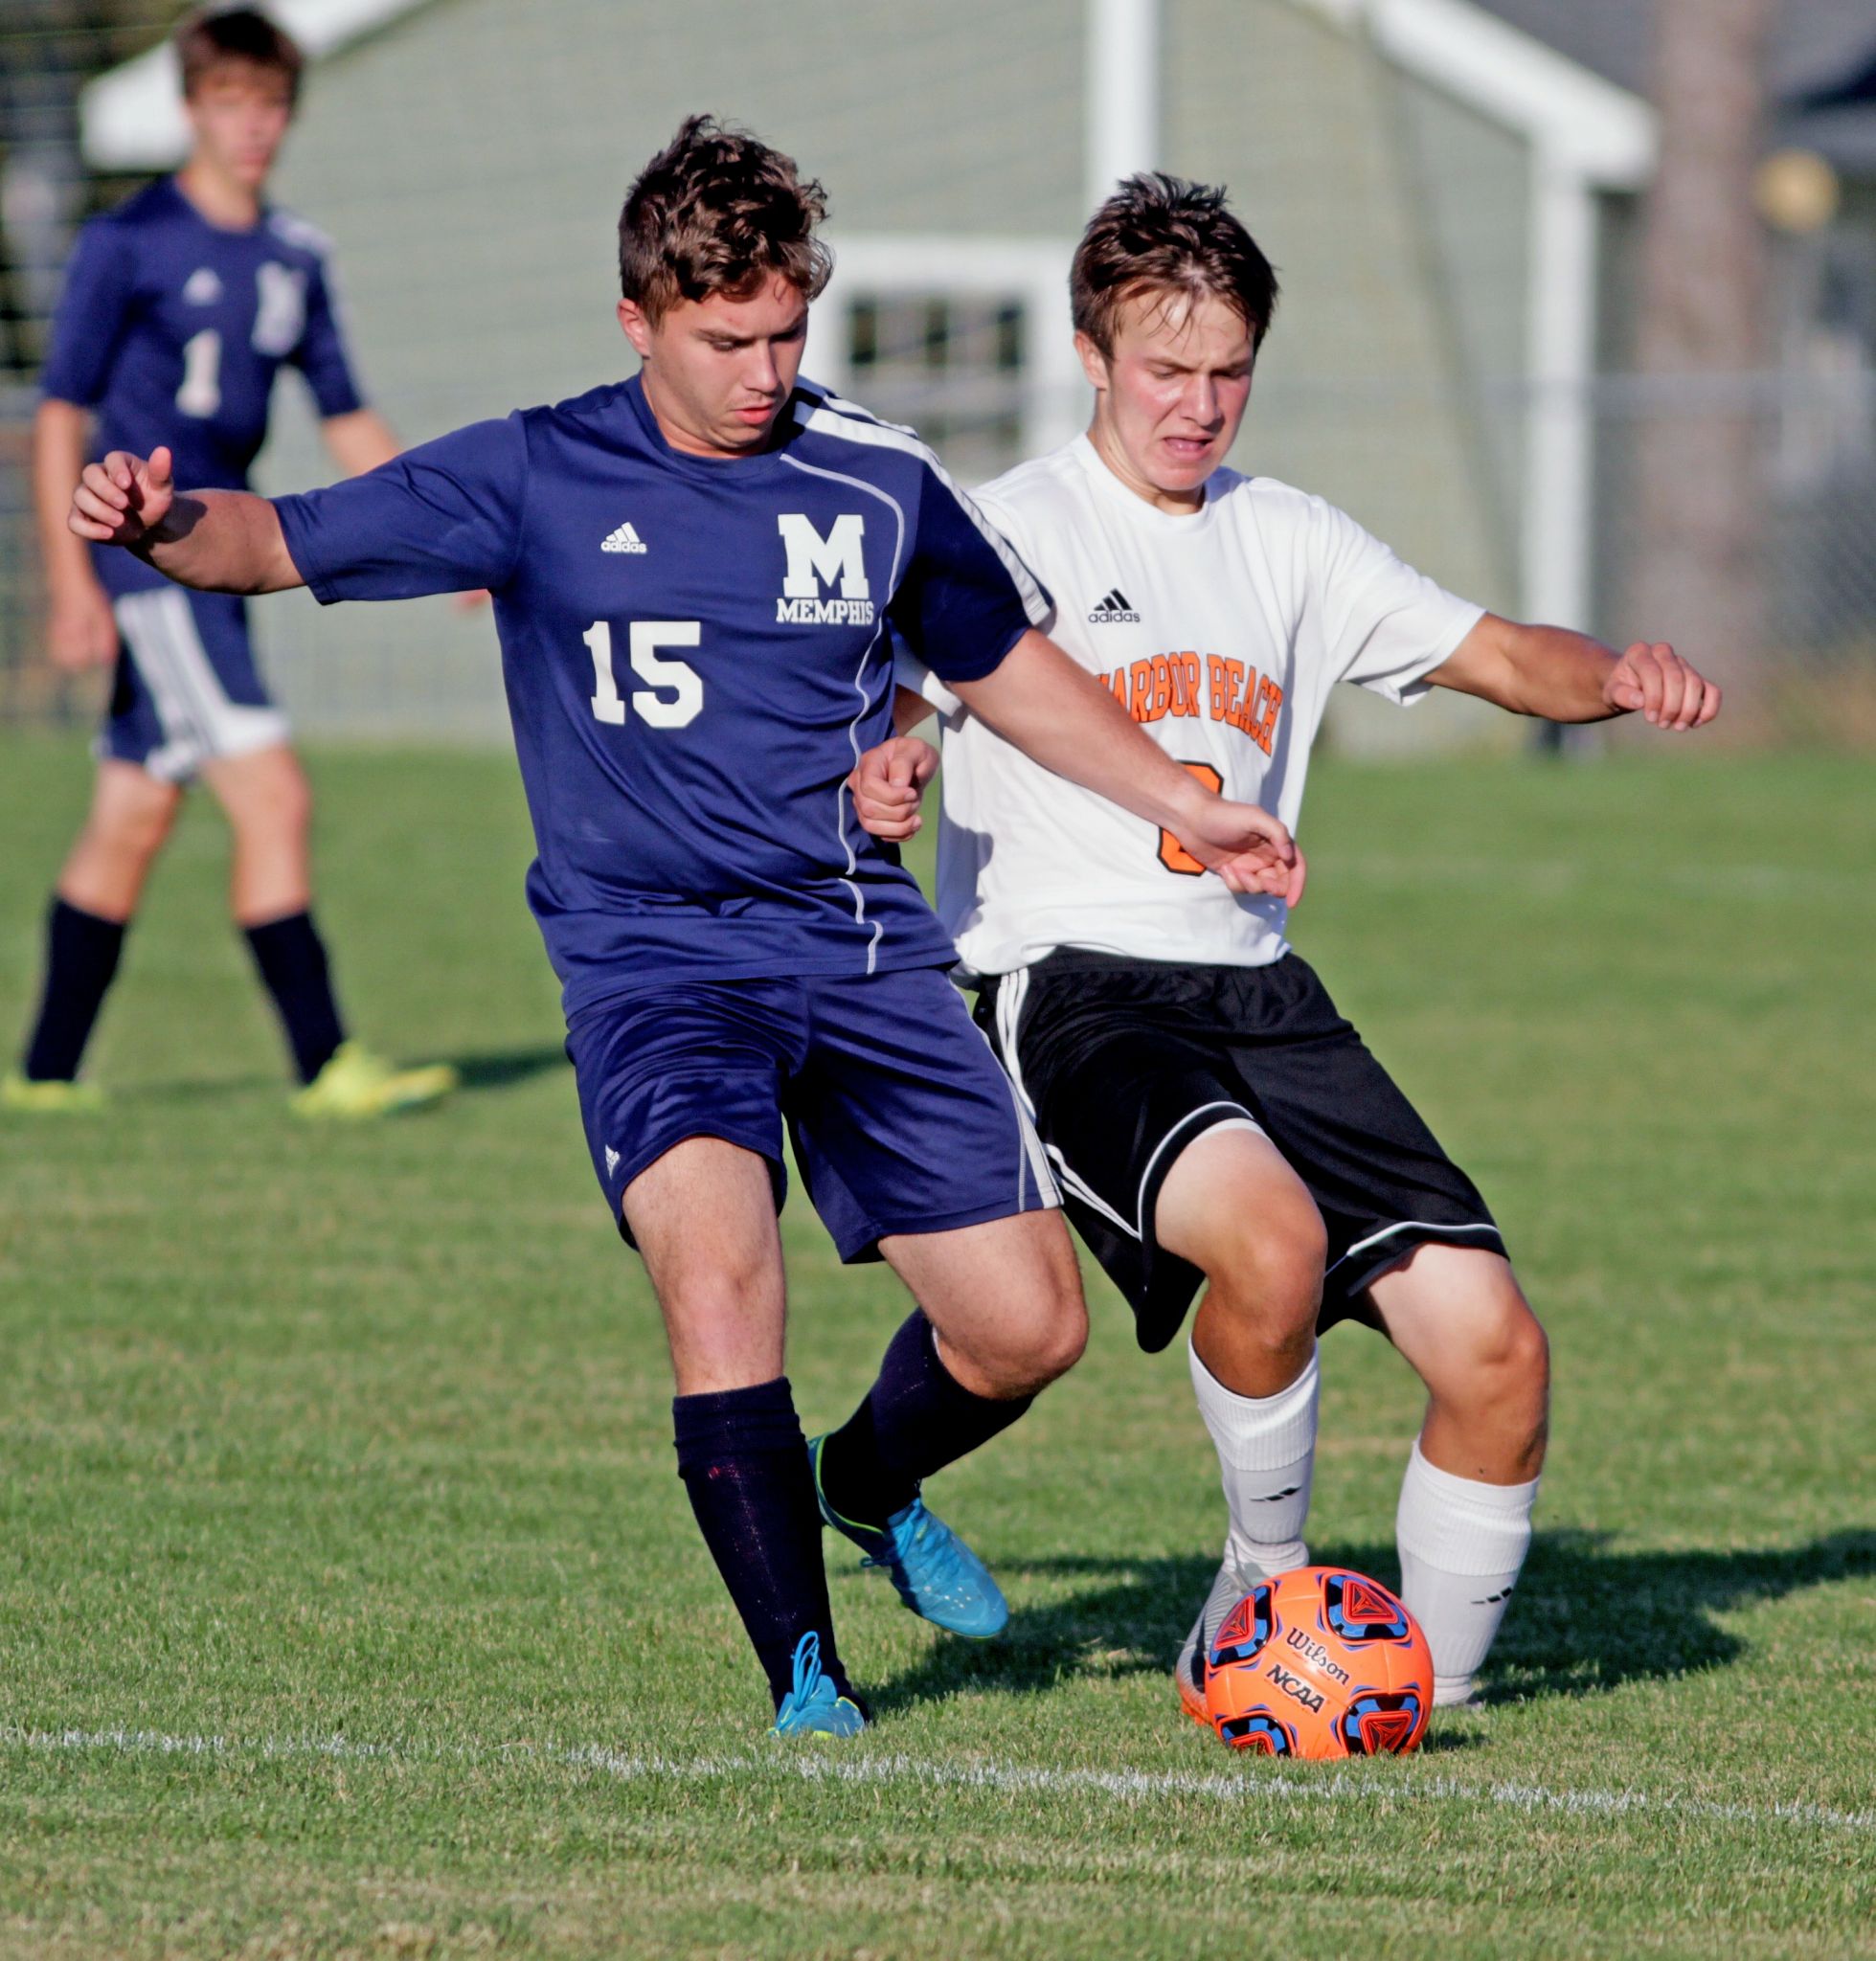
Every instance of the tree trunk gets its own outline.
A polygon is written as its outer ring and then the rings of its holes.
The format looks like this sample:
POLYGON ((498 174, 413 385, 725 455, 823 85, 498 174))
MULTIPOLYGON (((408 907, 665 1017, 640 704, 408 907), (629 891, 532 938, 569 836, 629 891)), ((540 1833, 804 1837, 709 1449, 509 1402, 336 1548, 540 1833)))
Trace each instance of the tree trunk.
POLYGON ((1750 722, 1762 693, 1768 650, 1766 456, 1771 446, 1770 412, 1752 398, 1752 378, 1763 373, 1767 357, 1765 236, 1753 203, 1752 179, 1760 152, 1764 117, 1763 56, 1774 0, 1656 0, 1661 158, 1643 215, 1638 366, 1655 384, 1643 390, 1639 428, 1639 554, 1631 583, 1631 636, 1669 639, 1729 690, 1731 716, 1750 722))

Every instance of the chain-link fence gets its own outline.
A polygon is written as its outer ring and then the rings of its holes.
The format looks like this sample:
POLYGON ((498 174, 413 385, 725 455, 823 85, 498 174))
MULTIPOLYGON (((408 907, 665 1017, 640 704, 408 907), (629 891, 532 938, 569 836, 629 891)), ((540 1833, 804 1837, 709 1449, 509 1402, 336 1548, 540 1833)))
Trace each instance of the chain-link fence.
MULTIPOLYGON (((1764 736, 1876 744, 1876 371, 1860 368, 1823 378, 1758 377, 1728 386, 1608 376, 1583 401, 1594 456, 1591 552, 1593 630, 1617 643, 1638 636, 1676 638, 1722 672, 1764 736), (1642 473, 1652 448, 1703 453, 1713 422, 1760 467, 1748 495, 1757 520, 1724 575, 1742 597, 1723 608, 1719 644, 1696 645, 1684 622, 1691 610, 1709 622, 1715 607, 1679 605, 1649 572, 1642 473)), ((1316 488, 1333 476, 1337 499, 1451 582, 1503 611, 1519 610, 1519 487, 1475 458, 1469 496, 1437 498, 1448 509, 1409 527, 1404 509, 1429 428, 1452 417, 1453 404, 1351 384, 1289 387, 1273 377, 1255 397, 1237 462, 1316 488), (1480 569, 1469 581, 1455 564, 1480 569)), ((257 604, 256 628, 275 680, 300 726, 320 732, 460 739, 499 736, 504 714, 486 616, 456 617, 440 601, 395 609, 350 608, 325 618, 301 595, 257 604)), ((1021 371, 1019 336, 978 316, 969 334, 990 340, 990 370, 956 375, 915 372, 931 355, 927 328, 893 349, 874 313, 863 327, 870 352, 849 385, 874 412, 919 426, 965 481, 980 481, 1020 457, 1038 404, 1021 371)), ((102 682, 60 677, 44 659, 38 561, 27 468, 34 392, 18 385, 0 395, 0 720, 83 720, 96 710, 102 682)), ((1483 392, 1502 447, 1514 450, 1530 401, 1514 384, 1483 392)), ((1055 418, 1070 422, 1087 408, 1079 395, 1062 400, 1055 418)), ((293 481, 277 455, 266 475, 278 489, 293 481)), ((397 404, 414 424, 422 404, 397 404)), ((1395 732, 1372 723, 1375 741, 1395 732)))
MULTIPOLYGON (((955 0, 946 10, 856 9, 839 0, 694 0, 677 15, 641 0, 282 1, 281 14, 321 51, 277 188, 331 234, 356 355, 376 402, 409 440, 609 379, 628 364, 613 320, 612 223, 625 181, 688 109, 713 107, 792 149, 830 189, 838 273, 816 310, 806 372, 925 434, 967 483, 1061 441, 1084 424, 1090 399, 1069 339, 1066 265, 1109 147, 1088 85, 1096 0, 955 0)), ((1825 332, 1797 322, 1781 371, 1733 379, 1600 378, 1531 384, 1534 155, 1508 130, 1392 69, 1306 0, 1162 0, 1161 152, 1171 169, 1225 184, 1283 273, 1285 291, 1235 462, 1326 495, 1442 582, 1505 613, 1554 612, 1541 595, 1571 592, 1577 622, 1612 638, 1679 637, 1721 666, 1762 732, 1876 741, 1876 306, 1825 332), (1549 457, 1575 458, 1567 496, 1548 474, 1549 457)), ((27 462, 44 326, 76 222, 143 182, 177 140, 174 97, 144 56, 174 14, 145 0, 14 0, 0 45, 0 720, 82 720, 96 710, 99 681, 66 682, 46 665, 27 462)), ((301 594, 257 604, 256 629, 276 686, 303 728, 437 738, 498 736, 504 721, 489 620, 433 603, 322 611, 301 594)), ((260 487, 299 488, 331 474, 300 389, 284 381, 260 487)), ((1629 285, 1616 262, 1635 207, 1602 196, 1604 360, 1619 363, 1629 285)), ((1847 206, 1827 281, 1876 283, 1876 190, 1847 206)), ((1364 721, 1357 703, 1344 739, 1396 743, 1468 732, 1463 708, 1364 721)))

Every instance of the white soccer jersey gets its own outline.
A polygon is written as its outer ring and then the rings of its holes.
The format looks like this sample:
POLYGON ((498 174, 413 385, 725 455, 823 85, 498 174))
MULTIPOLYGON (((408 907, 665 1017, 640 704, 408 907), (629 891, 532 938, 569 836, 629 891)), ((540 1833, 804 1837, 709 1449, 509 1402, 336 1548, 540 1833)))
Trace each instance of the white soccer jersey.
MULTIPOLYGON (((1198 512, 1172 516, 1124 488, 1083 436, 1054 453, 1013 469, 978 494, 978 501, 1055 597, 1051 637, 1118 696, 1155 741, 1228 798, 1263 804, 1295 829, 1312 744, 1333 683, 1351 680, 1405 706, 1428 691, 1424 677, 1455 650, 1483 613, 1409 568, 1338 508, 1277 482, 1216 471, 1198 512)), ((1278 897, 1235 895, 1149 823, 1039 766, 961 710, 959 699, 914 662, 901 658, 899 681, 921 691, 944 716, 938 911, 971 972, 1008 973, 1064 945, 1182 963, 1259 965, 1285 953, 1286 906, 1278 897)))

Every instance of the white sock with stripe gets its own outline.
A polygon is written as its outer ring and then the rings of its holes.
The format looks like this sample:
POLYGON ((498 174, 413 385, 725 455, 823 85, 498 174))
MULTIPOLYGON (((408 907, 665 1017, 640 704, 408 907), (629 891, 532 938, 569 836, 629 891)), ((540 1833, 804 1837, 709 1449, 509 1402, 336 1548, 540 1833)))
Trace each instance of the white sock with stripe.
POLYGON ((1303 1533, 1310 1497, 1319 1403, 1320 1374, 1316 1350, 1296 1381, 1271 1397, 1252 1398, 1236 1394, 1216 1380, 1188 1341, 1190 1371, 1199 1409, 1217 1450, 1229 1521, 1224 1559, 1249 1578, 1269 1577, 1309 1563, 1303 1533))
POLYGON ((1431 1465, 1414 1441, 1398 1499, 1397 1530, 1403 1598, 1426 1633, 1434 1661, 1435 1707, 1465 1702, 1502 1622, 1532 1538, 1530 1520, 1540 1480, 1499 1486, 1463 1478, 1431 1465))

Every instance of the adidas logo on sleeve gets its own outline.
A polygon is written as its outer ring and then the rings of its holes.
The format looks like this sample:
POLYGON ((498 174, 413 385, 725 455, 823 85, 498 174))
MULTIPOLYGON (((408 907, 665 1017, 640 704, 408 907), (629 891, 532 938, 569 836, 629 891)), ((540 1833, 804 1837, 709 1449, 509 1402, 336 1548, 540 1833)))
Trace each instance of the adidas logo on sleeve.
POLYGON ((1130 605, 1124 595, 1116 587, 1108 592, 1088 614, 1088 621, 1095 624, 1124 623, 1139 623, 1141 617, 1130 605))
POLYGON ((609 553, 622 553, 644 554, 648 549, 639 536, 631 523, 627 521, 622 524, 602 540, 600 551, 609 553))

